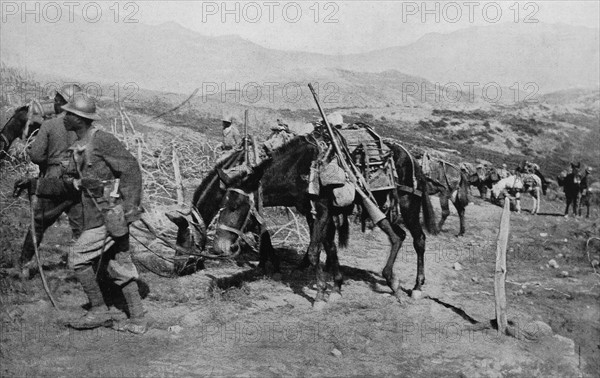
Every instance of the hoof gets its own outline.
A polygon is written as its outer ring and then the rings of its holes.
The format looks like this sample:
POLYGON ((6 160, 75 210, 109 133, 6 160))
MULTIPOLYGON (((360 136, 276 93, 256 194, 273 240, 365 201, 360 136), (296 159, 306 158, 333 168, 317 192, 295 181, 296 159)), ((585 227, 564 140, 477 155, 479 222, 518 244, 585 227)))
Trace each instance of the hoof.
POLYGON ((328 302, 332 302, 332 303, 337 301, 341 299, 342 297, 341 293, 335 292, 334 292, 329 295, 328 302))
POLYGON ((313 304, 313 310, 318 311, 322 311, 326 306, 326 302, 321 300, 319 301, 315 301, 313 304))
POLYGON ((419 299, 423 298, 423 294, 422 291, 418 290, 413 290, 411 294, 411 298, 415 300, 419 300, 419 299))

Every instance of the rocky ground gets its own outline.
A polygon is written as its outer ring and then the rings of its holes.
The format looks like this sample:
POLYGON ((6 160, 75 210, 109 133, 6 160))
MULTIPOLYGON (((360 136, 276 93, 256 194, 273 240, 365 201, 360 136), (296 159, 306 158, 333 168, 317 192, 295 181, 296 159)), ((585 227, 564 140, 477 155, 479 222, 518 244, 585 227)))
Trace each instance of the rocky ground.
MULTIPOLYGON (((495 244, 501 209, 478 199, 467 208, 467 235, 457 239, 458 217, 450 215, 444 234, 428 237, 424 297, 416 301, 403 294, 401 303, 391 294, 380 274, 387 256, 388 242, 379 230, 363 234, 353 225, 350 247, 339 254, 346 279, 341 299, 316 312, 312 307, 314 276, 292 270, 302 251, 281 247, 285 268, 280 280, 255 274, 250 266, 216 266, 183 278, 163 278, 147 271, 143 273, 145 303, 151 323, 150 332, 140 337, 103 328, 92 331, 76 331, 63 327, 62 320, 82 311, 85 296, 61 258, 68 233, 66 222, 50 229, 41 249, 44 267, 61 310, 53 309, 44 294, 39 276, 23 282, 4 271, 1 276, 2 291, 1 376, 281 376, 326 376, 369 375, 494 377, 498 376, 549 377, 597 376, 600 371, 599 275, 594 271, 583 245, 588 231, 598 229, 597 210, 591 220, 558 217, 560 203, 542 203, 542 215, 512 214, 507 283, 508 315, 522 337, 498 337, 495 330, 486 327, 494 316, 493 278, 495 255, 495 244)), ((10 207, 12 230, 3 219, 3 267, 9 256, 18 253, 27 220, 26 201, 21 200, 10 207)), ((409 237, 395 266, 403 289, 411 289, 416 271, 416 262, 409 237)), ((598 259, 598 249, 591 248, 590 259, 598 259)), ((3 195, 3 210, 13 200, 3 195)))

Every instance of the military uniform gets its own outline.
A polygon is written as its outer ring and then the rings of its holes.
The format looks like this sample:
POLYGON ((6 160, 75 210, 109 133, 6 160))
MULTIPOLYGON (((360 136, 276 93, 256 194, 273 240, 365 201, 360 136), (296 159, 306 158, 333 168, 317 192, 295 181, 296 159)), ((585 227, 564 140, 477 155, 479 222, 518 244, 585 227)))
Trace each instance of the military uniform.
POLYGON ((223 143, 222 147, 224 151, 228 151, 234 149, 240 145, 242 139, 241 134, 238 128, 232 123, 230 126, 223 129, 223 143))
MULTIPOLYGON (((82 233, 71 248, 69 255, 69 266, 75 270, 75 274, 82 285, 91 305, 91 310, 82 318, 69 324, 74 328, 81 329, 109 325, 112 321, 109 315, 93 267, 94 262, 100 260, 99 269, 106 268, 109 278, 122 289, 128 307, 130 320, 114 327, 119 330, 143 334, 146 330, 143 308, 136 281, 138 273, 130 255, 128 225, 139 218, 141 213, 142 175, 136 158, 128 152, 119 140, 111 134, 91 127, 78 124, 80 137, 69 150, 72 158, 66 175, 61 178, 44 177, 25 184, 18 182, 16 188, 29 187, 39 198, 80 198, 83 211, 77 219, 82 225, 82 233), (121 220, 107 217, 112 212, 122 214, 121 220), (114 229, 123 229, 122 233, 116 235, 114 229)), ((93 101, 83 94, 74 98, 73 102, 64 106, 71 125, 74 119, 98 119, 93 101)))
MULTIPOLYGON (((66 130, 64 124, 64 112, 43 122, 36 137, 27 150, 32 162, 38 165, 40 170, 40 177, 61 178, 68 163, 68 148, 77 138, 75 132, 66 130)), ((67 213, 73 238, 78 238, 81 233, 82 225, 79 221, 82 209, 79 198, 54 197, 52 198, 39 198, 35 204, 34 215, 36 238, 38 246, 41 242, 45 231, 58 220, 62 213, 67 213)), ((33 243, 32 230, 29 230, 25 239, 18 265, 23 267, 33 258, 35 251, 33 243)), ((69 92, 64 87, 59 93, 63 97, 73 97, 69 93, 77 90, 74 85, 69 92)))

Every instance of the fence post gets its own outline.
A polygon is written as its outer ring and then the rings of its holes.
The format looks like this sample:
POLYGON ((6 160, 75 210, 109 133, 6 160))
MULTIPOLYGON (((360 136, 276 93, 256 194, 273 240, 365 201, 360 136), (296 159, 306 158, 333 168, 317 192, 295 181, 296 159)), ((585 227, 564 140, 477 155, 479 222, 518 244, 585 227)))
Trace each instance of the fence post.
POLYGON ((510 223, 510 198, 505 198, 504 208, 502 213, 497 242, 496 260, 494 289, 495 297, 495 303, 496 319, 498 327, 498 335, 505 335, 507 330, 506 297, 505 289, 506 269, 506 253, 508 242, 510 223))
POLYGON ((172 158, 176 187, 177 197, 177 203, 179 206, 183 206, 184 202, 183 186, 180 171, 179 161, 176 149, 176 145, 173 145, 172 158))

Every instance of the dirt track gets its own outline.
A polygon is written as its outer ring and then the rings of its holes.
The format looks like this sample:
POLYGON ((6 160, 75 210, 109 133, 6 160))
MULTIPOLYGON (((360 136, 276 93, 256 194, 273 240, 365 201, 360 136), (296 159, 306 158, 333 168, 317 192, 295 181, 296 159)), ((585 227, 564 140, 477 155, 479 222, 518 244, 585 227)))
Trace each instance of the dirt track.
MULTIPOLYGON (((387 256, 387 241, 379 230, 363 235, 354 225, 350 247, 339 254, 346 280, 342 298, 321 311, 312 310, 310 298, 314 296, 312 274, 291 271, 300 253, 282 249, 285 270, 280 281, 253 275, 247 268, 229 267, 212 269, 179 279, 160 278, 148 272, 141 275, 151 288, 144 301, 154 325, 143 337, 121 334, 108 329, 81 332, 64 328, 59 321, 79 310, 86 299, 72 275, 61 262, 56 245, 69 234, 64 225, 50 229, 42 249, 51 287, 64 311, 53 311, 46 299, 38 276, 27 283, 2 275, 1 376, 279 376, 330 376, 367 375, 436 376, 536 376, 551 377, 594 376, 600 371, 598 341, 600 336, 598 279, 573 232, 592 225, 593 221, 575 220, 549 215, 534 218, 527 213, 512 216, 507 288, 509 319, 519 322, 521 329, 537 336, 533 341, 497 336, 495 330, 477 331, 473 321, 487 322, 494 317, 493 295, 494 245, 501 209, 478 200, 467 208, 467 236, 457 239, 458 219, 454 214, 447 220, 447 232, 428 239, 425 294, 430 296, 416 301, 404 296, 402 305, 390 292, 379 274, 387 256), (207 275, 232 276, 206 293, 207 275), (556 258, 560 269, 546 268, 549 258, 556 258), (537 319, 549 324, 553 330, 545 337, 543 325, 537 319), (460 262, 462 270, 453 269, 454 262, 460 262), (569 277, 560 277, 562 270, 569 271, 569 277)), ((395 268, 404 289, 412 288, 417 266, 411 240, 407 240, 395 268)), ((7 250, 15 254, 20 248, 21 234, 1 235, 10 244, 7 250)))

